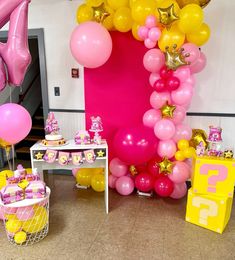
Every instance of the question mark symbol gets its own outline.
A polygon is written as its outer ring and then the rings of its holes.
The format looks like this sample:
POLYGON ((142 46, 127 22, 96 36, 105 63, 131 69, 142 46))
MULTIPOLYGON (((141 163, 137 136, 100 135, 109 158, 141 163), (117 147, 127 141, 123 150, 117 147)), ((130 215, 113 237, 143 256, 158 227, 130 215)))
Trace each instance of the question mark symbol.
POLYGON ((209 173, 209 171, 217 171, 218 173, 218 175, 215 174, 208 178, 208 185, 212 186, 213 187, 208 187, 207 190, 209 192, 215 193, 216 191, 216 186, 217 182, 221 182, 225 180, 227 180, 226 179, 228 175, 228 168, 223 165, 217 165, 205 164, 201 166, 200 170, 200 174, 204 175, 208 175, 209 173))
POLYGON ((208 223, 208 217, 216 217, 218 212, 218 206, 216 202, 208 199, 197 196, 195 197, 194 197, 192 201, 192 205, 198 208, 201 208, 201 205, 205 205, 208 206, 208 210, 207 208, 203 209, 200 209, 199 214, 199 223, 206 226, 208 223))

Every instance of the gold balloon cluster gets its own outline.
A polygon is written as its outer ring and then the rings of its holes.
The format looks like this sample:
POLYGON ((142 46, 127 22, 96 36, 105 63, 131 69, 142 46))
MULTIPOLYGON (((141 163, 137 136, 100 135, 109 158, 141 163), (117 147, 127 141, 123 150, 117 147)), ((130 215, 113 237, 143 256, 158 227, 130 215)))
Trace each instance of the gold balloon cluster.
POLYGON ((152 15, 156 16, 158 22, 158 26, 162 31, 162 33, 158 43, 160 49, 165 52, 166 48, 175 45, 179 48, 186 40, 199 46, 205 44, 209 38, 210 34, 210 29, 207 24, 203 23, 204 18, 203 9, 211 0, 128 0, 86 0, 84 4, 80 5, 77 10, 77 22, 80 23, 88 21, 95 21, 101 23, 107 30, 116 30, 122 32, 127 32, 131 30, 134 38, 141 41, 138 35, 138 28, 145 24, 147 16, 152 15))

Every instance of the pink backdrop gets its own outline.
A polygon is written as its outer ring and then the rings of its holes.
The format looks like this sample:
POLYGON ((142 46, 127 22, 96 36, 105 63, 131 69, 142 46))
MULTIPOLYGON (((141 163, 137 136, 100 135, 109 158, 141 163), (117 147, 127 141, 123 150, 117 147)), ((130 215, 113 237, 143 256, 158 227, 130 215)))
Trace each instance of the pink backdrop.
POLYGON ((113 49, 111 57, 106 64, 96 69, 85 69, 85 93, 86 125, 88 130, 90 127, 90 116, 101 116, 104 128, 102 136, 108 140, 110 152, 110 156, 113 157, 112 140, 115 133, 119 128, 126 126, 142 124, 142 116, 150 107, 149 98, 152 91, 148 81, 149 73, 143 68, 143 57, 147 49, 145 48, 143 43, 134 39, 131 33, 112 32, 111 34, 113 41, 113 49))

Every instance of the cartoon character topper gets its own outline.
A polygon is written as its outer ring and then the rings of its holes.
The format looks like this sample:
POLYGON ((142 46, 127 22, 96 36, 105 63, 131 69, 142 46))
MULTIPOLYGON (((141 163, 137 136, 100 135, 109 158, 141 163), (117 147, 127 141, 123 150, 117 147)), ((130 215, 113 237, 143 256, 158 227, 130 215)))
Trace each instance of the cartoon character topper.
POLYGON ((78 144, 90 144, 90 135, 88 131, 84 130, 79 130, 76 134, 75 139, 75 143, 78 144))
POLYGON ((53 134, 54 135, 58 134, 59 131, 58 122, 55 118, 53 111, 52 113, 51 111, 48 115, 48 117, 46 121, 45 131, 49 134, 53 134))
POLYGON ((95 133, 94 138, 94 143, 99 144, 101 144, 101 135, 100 137, 99 132, 102 132, 103 130, 102 122, 100 117, 98 116, 96 117, 92 116, 91 118, 92 124, 91 122, 91 127, 89 131, 95 133))
POLYGON ((209 126, 209 136, 208 141, 211 142, 222 142, 222 138, 221 136, 222 132, 222 128, 220 127, 209 126))
POLYGON ((222 151, 222 128, 220 127, 209 126, 209 130, 208 145, 208 155, 211 156, 222 156, 223 152, 222 151))
POLYGON ((200 142, 198 146, 197 144, 196 151, 197 156, 203 156, 205 153, 205 146, 203 142, 200 142))

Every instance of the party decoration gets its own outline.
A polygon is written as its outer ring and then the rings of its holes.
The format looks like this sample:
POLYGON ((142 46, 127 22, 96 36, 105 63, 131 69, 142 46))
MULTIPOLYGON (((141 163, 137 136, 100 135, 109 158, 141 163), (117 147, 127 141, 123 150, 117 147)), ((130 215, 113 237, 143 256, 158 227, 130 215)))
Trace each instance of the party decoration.
POLYGON ((173 114, 176 108, 177 107, 173 105, 169 105, 168 102, 163 106, 162 105, 161 111, 163 119, 164 118, 172 118, 173 116, 173 114))
POLYGON ((93 11, 93 17, 96 22, 101 23, 110 15, 106 9, 104 3, 100 4, 102 5, 92 7, 93 11))
POLYGON ((170 196, 170 198, 177 199, 183 198, 187 193, 187 186, 185 182, 177 184, 174 184, 174 189, 170 196))
POLYGON ((25 221, 31 219, 34 215, 34 211, 32 207, 21 207, 17 208, 16 214, 17 218, 21 221, 25 221))
MULTIPOLYGON (((49 163, 53 163, 56 159, 58 153, 59 152, 54 150, 48 149, 47 148, 46 152, 43 157, 43 160, 49 163)), ((38 160, 40 160, 41 156, 39 158, 38 153, 40 156, 40 152, 39 151, 36 155, 35 153, 35 158, 38 160)))
POLYGON ((135 186, 139 191, 144 192, 150 192, 153 188, 154 184, 154 180, 153 176, 147 173, 141 173, 137 175, 135 179, 135 186))
POLYGON ((92 150, 87 150, 83 152, 85 157, 85 160, 89 163, 94 163, 95 159, 96 161, 96 157, 94 151, 95 150, 90 149, 92 150))
POLYGON ((93 19, 93 15, 94 11, 91 7, 85 4, 83 4, 79 6, 77 10, 76 19, 77 17, 77 22, 80 23, 88 21, 93 19))
POLYGON ((89 187, 91 185, 92 171, 88 168, 89 169, 83 168, 81 169, 79 169, 75 176, 77 183, 82 186, 86 186, 89 187))
POLYGON ((171 174, 168 176, 171 181, 178 184, 181 183, 182 183, 189 179, 190 175, 190 173, 188 165, 184 162, 183 162, 177 161, 179 162, 174 162, 174 166, 173 166, 171 174))
POLYGON ((203 23, 197 30, 190 33, 186 34, 186 38, 188 42, 196 44, 197 46, 201 46, 203 45, 209 40, 210 36, 210 29, 208 25, 204 23, 203 23))
POLYGON ((209 4, 211 0, 176 0, 180 7, 181 8, 182 8, 187 5, 190 4, 197 4, 201 7, 204 8, 209 4))
POLYGON ((4 90, 6 86, 7 80, 6 76, 6 72, 5 68, 4 63, 1 57, 0 58, 0 92, 4 90))
POLYGON ((132 164, 129 168, 129 171, 132 176, 134 176, 138 174, 138 172, 135 166, 133 165, 132 164))
POLYGON ((190 145, 195 148, 202 142, 205 148, 207 148, 208 145, 207 140, 207 135, 205 131, 201 129, 192 129, 192 136, 190 140, 190 145))
POLYGON ((11 103, 7 103, 0 106, 0 116, 1 120, 0 137, 5 141, 10 144, 15 144, 19 142, 25 138, 27 136, 31 129, 32 125, 32 120, 30 115, 27 110, 23 107, 17 104, 11 103))
POLYGON ((170 139, 171 140, 160 141, 158 147, 157 151, 159 156, 163 157, 172 158, 175 154, 176 150, 176 146, 174 141, 170 139))
POLYGON ((208 155, 211 156, 221 156, 222 154, 222 139, 221 135, 222 133, 222 128, 220 127, 209 126, 209 136, 207 142, 208 140, 208 155))
POLYGON ((81 152, 73 152, 72 154, 71 152, 72 158, 72 162, 73 164, 78 166, 82 164, 83 162, 83 157, 81 152))
POLYGON ((161 196, 162 197, 167 197, 171 195, 174 189, 174 185, 172 181, 166 176, 162 176, 157 179, 156 180, 154 185, 154 189, 157 195, 161 196))
POLYGON ((175 9, 174 4, 170 5, 169 7, 165 8, 159 8, 157 9, 159 13, 159 22, 164 25, 166 26, 170 26, 173 22, 177 21, 179 18, 175 12, 174 7, 175 9))
POLYGON ((97 117, 92 116, 91 119, 91 126, 89 130, 91 132, 95 133, 95 134, 93 139, 94 143, 99 144, 101 144, 102 140, 100 135, 99 133, 103 131, 103 128, 101 119, 98 115, 97 117))
POLYGON ((8 157, 11 149, 11 144, 7 142, 1 138, 0 139, 0 148, 6 149, 5 150, 8 157))
POLYGON ((104 175, 102 174, 98 174, 94 175, 91 179, 91 186, 93 189, 94 190, 97 192, 103 192, 105 189, 105 182, 104 175))
POLYGON ((121 32, 125 32, 129 31, 132 27, 133 21, 131 16, 131 12, 130 8, 126 7, 121 7, 119 8, 118 8, 114 15, 113 20, 114 25, 117 30, 121 32))
POLYGON ((125 196, 129 195, 133 192, 134 188, 134 182, 130 177, 126 176, 121 176, 123 177, 118 178, 116 182, 116 189, 118 193, 125 196))
POLYGON ((109 175, 108 178, 108 184, 109 188, 110 188, 114 189, 116 184, 116 182, 118 178, 112 175, 109 175))
POLYGON ((166 158, 164 158, 163 161, 162 161, 158 163, 159 165, 159 172, 161 173, 170 174, 172 172, 173 164, 171 161, 166 158))
POLYGON ((21 244, 25 242, 27 237, 27 236, 26 232, 22 231, 18 232, 17 232, 14 237, 14 241, 18 244, 21 244))
POLYGON ((5 227, 7 232, 11 233, 15 233, 19 231, 20 230, 22 226, 22 222, 16 219, 10 219, 6 222, 5 227))
POLYGON ((223 154, 224 158, 227 159, 232 159, 233 157, 233 151, 231 150, 225 150, 223 154))
POLYGON ((88 21, 81 24, 75 28, 71 36, 70 42, 70 46, 72 54, 79 64, 83 65, 84 67, 91 68, 96 68, 102 65, 107 61, 111 54, 112 48, 112 40, 107 30, 101 25, 95 22, 88 21))
POLYGON ((111 172, 113 176, 118 177, 120 177, 126 175, 128 171, 128 166, 117 158, 113 158, 115 159, 112 159, 109 166, 110 172, 111 172))
POLYGON ((184 55, 183 53, 183 49, 182 48, 178 49, 176 44, 174 44, 171 51, 168 45, 166 48, 165 58, 166 62, 165 63, 168 69, 176 70, 178 68, 182 66, 188 65, 189 63, 184 59, 190 55, 188 53, 184 55))

